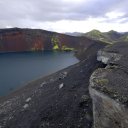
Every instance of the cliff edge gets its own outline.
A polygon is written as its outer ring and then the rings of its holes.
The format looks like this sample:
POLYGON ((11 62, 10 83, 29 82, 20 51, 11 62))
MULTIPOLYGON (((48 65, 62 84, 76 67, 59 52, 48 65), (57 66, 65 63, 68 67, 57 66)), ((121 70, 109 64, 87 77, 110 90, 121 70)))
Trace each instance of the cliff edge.
POLYGON ((97 41, 95 41, 91 39, 89 39, 85 37, 78 37, 70 36, 63 34, 49 31, 38 29, 33 29, 12 28, 8 29, 0 29, 0 53, 5 52, 16 52, 33 51, 38 51, 49 50, 53 50, 70 51, 79 50, 83 48, 87 48, 91 45, 97 41))
POLYGON ((97 56, 97 60, 100 61, 105 64, 106 68, 100 68, 94 71, 95 72, 91 75, 90 82, 89 91, 92 98, 93 104, 93 110, 94 124, 94 128, 128 128, 128 42, 121 42, 116 44, 115 44, 98 51, 97 56))

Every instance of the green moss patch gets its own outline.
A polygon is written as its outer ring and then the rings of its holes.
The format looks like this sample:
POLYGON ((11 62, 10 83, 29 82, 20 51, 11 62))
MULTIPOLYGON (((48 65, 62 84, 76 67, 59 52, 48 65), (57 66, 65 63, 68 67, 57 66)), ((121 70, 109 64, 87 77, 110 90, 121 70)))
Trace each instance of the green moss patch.
POLYGON ((74 48, 66 47, 67 46, 62 46, 62 50, 67 51, 74 51, 74 48))
POLYGON ((60 49, 58 43, 59 45, 59 39, 55 36, 54 35, 51 39, 52 44, 53 46, 53 50, 59 50, 60 49))

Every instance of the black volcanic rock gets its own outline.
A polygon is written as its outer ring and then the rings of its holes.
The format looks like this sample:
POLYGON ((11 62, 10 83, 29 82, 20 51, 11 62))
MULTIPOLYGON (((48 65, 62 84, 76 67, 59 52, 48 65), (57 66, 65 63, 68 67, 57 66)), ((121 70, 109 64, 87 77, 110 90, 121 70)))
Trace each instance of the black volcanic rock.
POLYGON ((107 66, 104 68, 100 68, 95 71, 92 75, 90 79, 90 86, 89 88, 90 92, 93 102, 93 106, 94 124, 94 128, 111 128, 109 127, 116 128, 127 128, 128 126, 128 42, 119 42, 115 44, 98 51, 97 58, 97 60, 101 61, 107 66))

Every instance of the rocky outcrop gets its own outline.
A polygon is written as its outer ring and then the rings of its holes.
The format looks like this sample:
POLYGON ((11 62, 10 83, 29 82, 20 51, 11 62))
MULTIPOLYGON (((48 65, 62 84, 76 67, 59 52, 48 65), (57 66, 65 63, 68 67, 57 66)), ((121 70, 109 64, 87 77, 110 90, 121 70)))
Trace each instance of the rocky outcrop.
POLYGON ((73 50, 77 50, 83 48, 87 48, 92 44, 96 42, 92 40, 85 37, 75 37, 66 35, 53 32, 37 29, 26 29, 16 28, 12 28, 10 29, 0 29, 0 52, 14 52, 31 51, 48 50, 67 50, 65 51, 73 50))
POLYGON ((102 61, 104 64, 108 64, 111 63, 111 64, 119 60, 120 60, 121 56, 121 54, 110 52, 110 53, 105 51, 99 50, 101 51, 98 51, 97 55, 97 59, 98 61, 102 61))
POLYGON ((98 61, 102 61, 106 66, 105 68, 101 68, 96 70, 91 76, 90 81, 89 91, 93 101, 93 110, 94 124, 94 128, 128 128, 128 42, 121 42, 123 43, 118 43, 107 47, 102 50, 99 51, 97 55, 97 59, 98 61))

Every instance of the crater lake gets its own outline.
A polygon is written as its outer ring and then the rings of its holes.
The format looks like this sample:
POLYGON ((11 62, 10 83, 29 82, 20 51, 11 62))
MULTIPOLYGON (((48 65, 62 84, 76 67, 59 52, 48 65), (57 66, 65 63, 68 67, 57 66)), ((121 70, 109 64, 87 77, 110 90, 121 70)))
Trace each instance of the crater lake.
POLYGON ((1 53, 0 56, 0 96, 2 96, 6 95, 15 90, 23 86, 28 82, 50 74, 60 70, 76 63, 79 62, 77 58, 75 57, 73 52, 58 52, 46 51, 44 52, 31 52, 13 53, 1 53))

